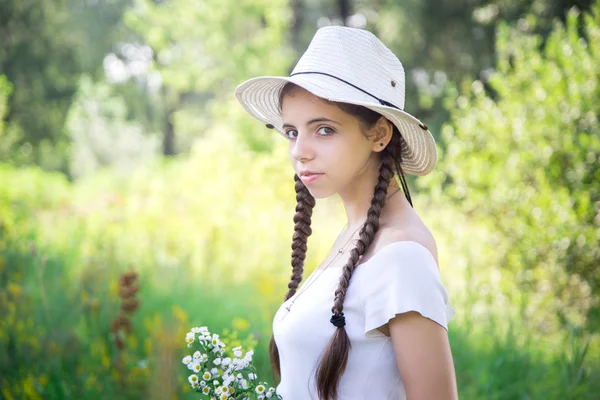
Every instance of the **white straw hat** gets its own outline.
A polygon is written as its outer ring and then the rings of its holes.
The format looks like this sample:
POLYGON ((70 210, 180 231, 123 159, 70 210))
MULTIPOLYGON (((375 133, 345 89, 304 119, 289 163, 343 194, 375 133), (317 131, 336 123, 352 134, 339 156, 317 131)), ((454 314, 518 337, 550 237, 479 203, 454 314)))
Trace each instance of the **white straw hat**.
POLYGON ((437 162, 437 153, 434 139, 427 127, 416 118, 403 110, 405 101, 405 79, 404 68, 396 56, 371 32, 360 29, 338 26, 329 26, 318 29, 306 51, 300 59, 289 77, 266 76, 249 79, 238 86, 235 91, 235 95, 247 112, 284 136, 283 124, 279 102, 279 96, 282 88, 287 82, 291 82, 322 98, 332 101, 364 106, 381 114, 396 126, 405 140, 406 144, 401 155, 403 172, 415 175, 425 175, 433 170, 437 162))

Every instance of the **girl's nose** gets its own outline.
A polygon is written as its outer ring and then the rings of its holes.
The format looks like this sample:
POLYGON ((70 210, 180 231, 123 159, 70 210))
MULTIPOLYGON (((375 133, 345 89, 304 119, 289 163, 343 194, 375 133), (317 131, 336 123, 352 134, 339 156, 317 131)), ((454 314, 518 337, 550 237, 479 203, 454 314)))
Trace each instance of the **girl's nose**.
POLYGON ((313 145, 310 139, 309 135, 305 135, 298 133, 296 138, 292 143, 291 154, 295 159, 299 161, 303 161, 314 157, 314 150, 313 145))

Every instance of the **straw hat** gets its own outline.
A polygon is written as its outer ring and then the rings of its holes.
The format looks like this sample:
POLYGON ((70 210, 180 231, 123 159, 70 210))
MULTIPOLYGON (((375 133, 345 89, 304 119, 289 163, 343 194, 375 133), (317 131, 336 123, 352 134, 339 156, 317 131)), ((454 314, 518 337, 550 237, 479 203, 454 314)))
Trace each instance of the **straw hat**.
POLYGON ((278 102, 280 91, 287 82, 291 82, 322 98, 332 101, 361 105, 380 113, 396 126, 407 144, 402 153, 402 172, 417 175, 425 175, 432 171, 437 162, 437 153, 434 139, 426 125, 410 114, 404 111, 405 97, 405 79, 404 68, 396 56, 371 32, 360 29, 338 26, 329 26, 318 29, 306 51, 300 59, 289 77, 266 76, 249 79, 238 86, 235 91, 235 95, 247 112, 284 136, 282 117, 278 102))

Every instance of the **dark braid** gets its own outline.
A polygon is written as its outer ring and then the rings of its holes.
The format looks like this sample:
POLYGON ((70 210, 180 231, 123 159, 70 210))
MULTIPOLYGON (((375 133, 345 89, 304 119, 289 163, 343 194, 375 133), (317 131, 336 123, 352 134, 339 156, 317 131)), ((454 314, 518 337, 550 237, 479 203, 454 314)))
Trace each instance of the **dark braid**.
MULTIPOLYGON (((310 193, 308 189, 302 182, 296 173, 294 176, 297 206, 294 218, 294 231, 292 245, 292 272, 291 279, 288 285, 288 291, 284 298, 284 301, 288 300, 295 294, 298 287, 303 278, 304 265, 307 249, 307 238, 312 234, 311 224, 311 220, 313 209, 315 205, 315 199, 310 193)), ((280 375, 280 366, 278 349, 275 343, 274 337, 272 334, 269 346, 269 350, 272 368, 274 373, 274 379, 280 375)))
MULTIPOLYGON (((360 258, 372 242, 379 227, 379 218, 385 204, 389 184, 394 175, 394 160, 386 147, 381 153, 381 164, 378 181, 375 187, 371 205, 367 213, 367 219, 360 231, 356 247, 351 250, 349 259, 343 268, 338 286, 335 292, 335 297, 332 312, 335 318, 343 317, 343 305, 349 283, 353 273, 360 258)), ((328 400, 337 398, 337 389, 339 380, 346 368, 350 346, 350 340, 343 325, 338 325, 323 355, 316 372, 318 394, 320 399, 328 400)))
POLYGON ((288 285, 289 290, 284 299, 284 301, 289 299, 295 294, 299 284, 302 280, 304 264, 307 250, 307 238, 312 234, 311 224, 311 220, 313 209, 315 205, 315 200, 307 188, 300 179, 296 173, 294 176, 297 206, 296 204, 296 212, 294 216, 294 232, 292 244, 292 274, 290 283, 288 285))

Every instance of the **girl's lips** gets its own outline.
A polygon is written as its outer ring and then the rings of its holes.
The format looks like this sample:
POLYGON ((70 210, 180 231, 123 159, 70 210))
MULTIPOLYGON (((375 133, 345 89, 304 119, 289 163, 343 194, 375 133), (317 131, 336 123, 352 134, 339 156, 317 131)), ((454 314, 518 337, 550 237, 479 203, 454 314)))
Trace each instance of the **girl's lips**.
POLYGON ((321 176, 325 174, 322 173, 318 173, 320 174, 313 174, 300 176, 303 183, 308 184, 313 182, 321 176))

